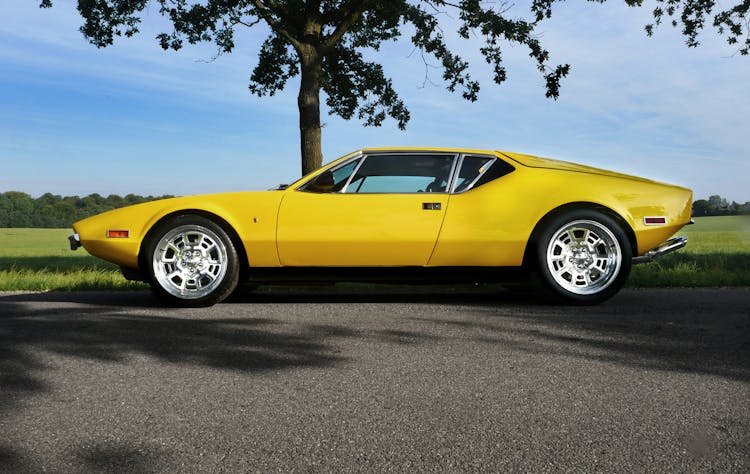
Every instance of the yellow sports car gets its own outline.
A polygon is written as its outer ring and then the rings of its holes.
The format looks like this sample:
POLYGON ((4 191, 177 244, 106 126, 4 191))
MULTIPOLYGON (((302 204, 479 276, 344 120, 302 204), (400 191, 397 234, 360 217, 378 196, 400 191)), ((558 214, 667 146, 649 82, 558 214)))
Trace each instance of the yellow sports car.
POLYGON ((84 247, 91 254, 120 265, 126 278, 147 281, 158 295, 178 306, 207 306, 222 301, 232 293, 242 279, 260 283, 315 281, 486 282, 528 277, 538 289, 561 300, 581 304, 600 303, 615 294, 625 282, 632 265, 685 246, 686 237, 669 237, 691 221, 692 193, 689 189, 580 165, 509 152, 462 149, 361 149, 334 161, 290 185, 269 191, 227 193, 166 199, 110 211, 75 223, 70 248, 84 247))

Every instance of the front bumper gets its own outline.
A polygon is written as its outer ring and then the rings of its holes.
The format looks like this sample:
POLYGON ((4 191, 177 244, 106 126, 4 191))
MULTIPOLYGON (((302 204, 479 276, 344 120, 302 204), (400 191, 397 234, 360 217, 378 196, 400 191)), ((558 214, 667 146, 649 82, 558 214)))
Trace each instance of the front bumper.
POLYGON ((688 236, 678 236, 669 239, 654 249, 651 250, 642 256, 634 257, 632 261, 633 264, 648 263, 661 256, 667 254, 685 247, 688 241, 688 236))
POLYGON ((68 238, 70 245, 71 250, 75 251, 76 250, 82 246, 81 242, 80 241, 80 237, 78 233, 69 236, 68 238))

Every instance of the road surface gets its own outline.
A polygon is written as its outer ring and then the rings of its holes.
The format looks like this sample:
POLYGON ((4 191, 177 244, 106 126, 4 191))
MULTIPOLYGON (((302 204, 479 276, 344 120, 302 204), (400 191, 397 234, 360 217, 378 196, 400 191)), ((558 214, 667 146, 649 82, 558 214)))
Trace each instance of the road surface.
POLYGON ((580 308, 545 305, 488 287, 266 288, 209 309, 173 309, 161 307, 148 293, 0 293, 0 472, 349 472, 355 471, 436 472, 750 472, 750 289, 625 290, 604 305, 580 308))

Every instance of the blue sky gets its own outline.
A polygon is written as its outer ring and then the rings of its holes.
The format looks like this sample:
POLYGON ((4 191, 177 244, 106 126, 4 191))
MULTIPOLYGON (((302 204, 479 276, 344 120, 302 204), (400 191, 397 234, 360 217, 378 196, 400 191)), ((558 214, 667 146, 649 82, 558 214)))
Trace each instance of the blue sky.
MULTIPOLYGON (((39 10, 36 1, 0 1, 0 83, 0 191, 17 190, 37 196, 45 192, 65 195, 108 194, 190 194, 267 188, 296 179, 300 174, 296 100, 298 81, 292 80, 285 91, 268 99, 250 95, 246 86, 266 31, 261 27, 239 33, 235 52, 208 62, 216 53, 211 45, 189 46, 179 52, 163 52, 154 38, 166 26, 154 6, 144 19, 140 35, 100 50, 87 43, 77 29, 82 24, 73 0, 57 0, 53 9, 39 10)), ((750 201, 750 59, 735 54, 711 28, 701 34, 702 46, 688 49, 678 31, 666 25, 656 30, 655 38, 647 38, 642 30, 652 8, 633 9, 612 0, 604 5, 585 2, 561 4, 538 31, 554 62, 572 64, 558 101, 545 99, 542 80, 521 47, 509 47, 504 54, 510 77, 501 87, 491 82, 491 73, 478 54, 478 40, 470 43, 455 41, 455 50, 472 63, 472 75, 483 83, 479 101, 471 104, 445 90, 437 70, 431 72, 432 83, 423 84, 425 67, 407 42, 388 44, 373 57, 381 61, 413 115, 404 133, 390 120, 379 128, 370 128, 323 113, 323 151, 326 162, 358 148, 374 146, 455 146, 517 151, 584 163, 691 187, 699 199, 715 193, 740 202, 750 201)), ((525 6, 517 5, 512 12, 523 15, 525 6)))

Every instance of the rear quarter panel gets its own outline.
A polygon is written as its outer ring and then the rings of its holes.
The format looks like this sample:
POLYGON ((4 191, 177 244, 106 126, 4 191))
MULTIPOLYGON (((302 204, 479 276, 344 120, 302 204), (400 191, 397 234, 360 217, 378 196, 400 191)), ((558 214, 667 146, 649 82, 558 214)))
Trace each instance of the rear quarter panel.
POLYGON ((692 193, 689 189, 642 179, 633 179, 584 173, 533 168, 533 183, 540 183, 543 193, 548 194, 547 205, 550 209, 574 202, 588 202, 604 206, 620 215, 634 232, 637 242, 636 254, 640 255, 657 246, 691 221, 692 193), (658 226, 646 226, 643 218, 648 216, 666 216, 666 224, 658 226))
POLYGON ((606 207, 621 216, 634 232, 637 242, 636 253, 640 255, 657 246, 690 221, 692 192, 687 189, 640 179, 630 179, 617 176, 605 176, 572 171, 525 167, 521 165, 512 173, 465 193, 450 196, 447 212, 430 265, 518 266, 522 264, 527 243, 535 227, 545 215, 560 207, 574 203, 585 203, 606 207), (645 226, 642 218, 646 216, 665 216, 668 224, 661 226, 645 226))

